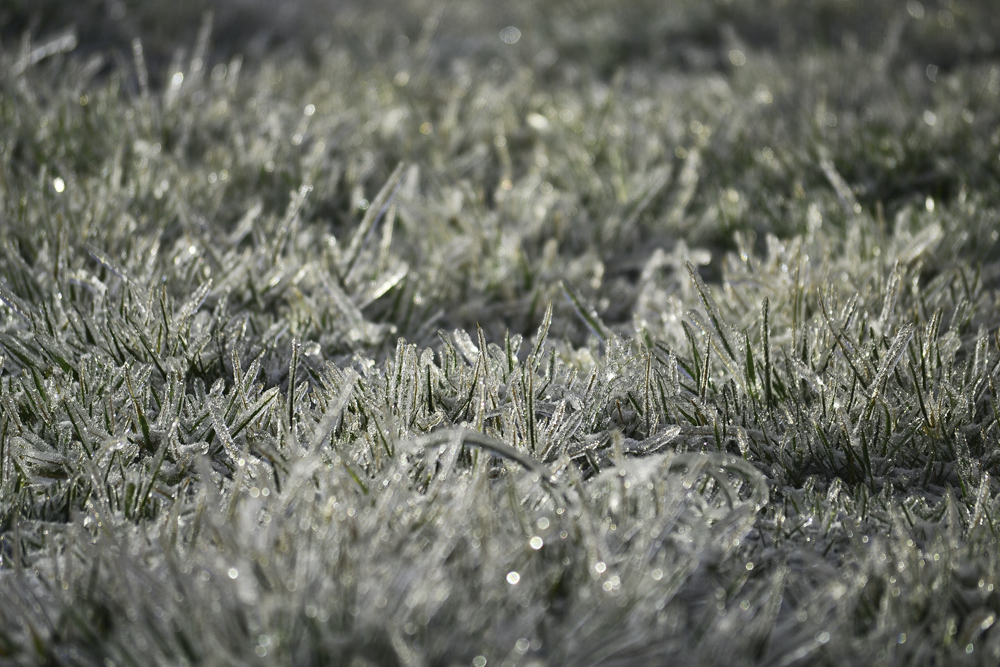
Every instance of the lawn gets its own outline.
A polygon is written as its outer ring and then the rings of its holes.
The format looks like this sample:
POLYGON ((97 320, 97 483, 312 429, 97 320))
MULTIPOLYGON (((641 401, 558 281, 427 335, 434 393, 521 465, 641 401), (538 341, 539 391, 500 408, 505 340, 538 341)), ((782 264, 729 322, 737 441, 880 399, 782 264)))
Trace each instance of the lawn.
POLYGON ((0 663, 15 665, 522 665, 998 665, 1000 654, 1000 16, 990 0, 739 0, 514 0, 494 6, 454 0, 174 0, 0 0, 0 663))

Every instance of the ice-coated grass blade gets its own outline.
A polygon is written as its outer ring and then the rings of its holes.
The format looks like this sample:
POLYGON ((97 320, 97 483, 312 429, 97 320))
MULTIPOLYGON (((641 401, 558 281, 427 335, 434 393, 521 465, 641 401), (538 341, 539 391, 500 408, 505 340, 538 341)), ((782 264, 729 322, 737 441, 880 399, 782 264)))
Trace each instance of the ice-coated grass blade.
POLYGON ((737 358, 730 342, 717 306, 704 282, 693 264, 686 262, 686 268, 695 285, 703 305, 722 346, 729 359, 735 362, 737 358))
POLYGON ((388 209, 395 197, 402 183, 406 168, 406 163, 400 162, 394 169, 366 211, 359 226, 354 233, 343 257, 342 272, 345 277, 350 276, 360 255, 370 236, 388 209))
POLYGON ((607 328, 603 323, 595 309, 591 306, 587 304, 583 298, 566 280, 560 281, 560 286, 567 299, 573 307, 578 316, 595 336, 604 343, 608 341, 610 334, 607 328))

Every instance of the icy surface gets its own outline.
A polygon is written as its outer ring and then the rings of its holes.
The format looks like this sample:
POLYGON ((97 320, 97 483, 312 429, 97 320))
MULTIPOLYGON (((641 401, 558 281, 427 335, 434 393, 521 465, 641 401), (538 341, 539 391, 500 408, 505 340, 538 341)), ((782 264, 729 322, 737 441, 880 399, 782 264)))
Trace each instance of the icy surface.
POLYGON ((452 3, 435 0, 265 3, 259 0, 157 3, 43 0, 0 7, 0 661, 5 664, 574 665, 725 664, 1000 664, 998 498, 1000 103, 999 15, 988 2, 636 2, 452 3))

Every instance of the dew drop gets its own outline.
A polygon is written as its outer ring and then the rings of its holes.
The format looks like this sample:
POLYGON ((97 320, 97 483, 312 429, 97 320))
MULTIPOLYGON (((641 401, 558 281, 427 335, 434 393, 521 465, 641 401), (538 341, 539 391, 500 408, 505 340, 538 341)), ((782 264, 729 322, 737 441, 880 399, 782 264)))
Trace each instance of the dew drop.
POLYGON ((521 39, 521 32, 516 26, 508 26, 500 31, 500 39, 507 44, 515 44, 521 39))
POLYGON ((529 126, 538 131, 543 131, 548 129, 549 125, 548 119, 543 115, 536 113, 529 113, 526 117, 526 122, 529 126))

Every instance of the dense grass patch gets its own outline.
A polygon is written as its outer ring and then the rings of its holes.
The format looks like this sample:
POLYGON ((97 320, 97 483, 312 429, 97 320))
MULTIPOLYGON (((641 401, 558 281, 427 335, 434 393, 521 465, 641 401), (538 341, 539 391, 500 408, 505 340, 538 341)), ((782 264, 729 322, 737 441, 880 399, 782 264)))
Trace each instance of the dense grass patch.
POLYGON ((44 2, 12 2, 0 10, 0 660, 12 664, 578 665, 719 664, 995 664, 999 661, 1000 341, 1000 68, 998 16, 989 2, 648 2, 514 2, 490 12, 440 0, 358 3, 44 2))

